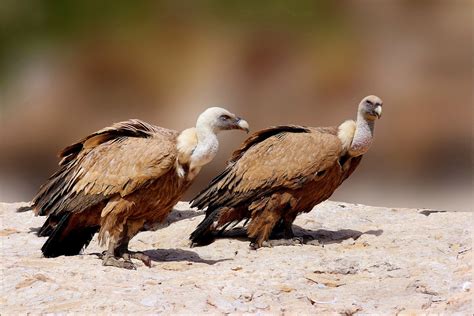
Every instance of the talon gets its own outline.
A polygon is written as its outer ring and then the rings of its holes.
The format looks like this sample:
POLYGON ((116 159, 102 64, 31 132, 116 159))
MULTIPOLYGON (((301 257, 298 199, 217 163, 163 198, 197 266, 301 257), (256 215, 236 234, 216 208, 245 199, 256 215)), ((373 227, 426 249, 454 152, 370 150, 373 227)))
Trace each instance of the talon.
POLYGON ((304 238, 302 237, 294 237, 291 239, 297 243, 302 244, 304 243, 304 238))
POLYGON ((252 242, 249 244, 249 248, 252 250, 256 250, 260 247, 256 244, 258 243, 252 242))
POLYGON ((151 268, 151 258, 143 253, 144 252, 130 252, 130 254, 131 258, 141 260, 147 267, 151 268))
POLYGON ((116 267, 121 268, 132 270, 136 270, 136 268, 134 264, 130 261, 129 260, 125 260, 123 261, 115 257, 106 254, 103 259, 103 266, 112 266, 116 267))
POLYGON ((277 246, 294 246, 301 245, 304 243, 302 238, 300 237, 293 237, 295 238, 287 239, 281 239, 271 240, 265 241, 262 245, 263 247, 267 247, 271 248, 277 246))
POLYGON ((321 246, 325 246, 321 244, 318 240, 314 239, 312 240, 310 240, 305 243, 306 245, 321 246))
POLYGON ((123 264, 123 268, 131 270, 135 270, 137 269, 135 265, 130 261, 124 261, 123 264))

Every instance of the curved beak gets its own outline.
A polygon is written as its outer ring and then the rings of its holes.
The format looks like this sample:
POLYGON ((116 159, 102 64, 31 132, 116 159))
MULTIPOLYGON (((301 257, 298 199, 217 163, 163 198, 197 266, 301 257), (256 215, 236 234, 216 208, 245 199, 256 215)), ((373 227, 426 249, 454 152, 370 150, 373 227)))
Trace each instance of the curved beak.
POLYGON ((374 111, 377 116, 377 118, 379 118, 380 119, 382 115, 382 106, 378 105, 380 106, 377 106, 374 110, 374 111))
POLYGON ((248 134, 249 132, 249 124, 244 120, 240 118, 237 118, 236 123, 236 127, 239 129, 246 131, 248 134))

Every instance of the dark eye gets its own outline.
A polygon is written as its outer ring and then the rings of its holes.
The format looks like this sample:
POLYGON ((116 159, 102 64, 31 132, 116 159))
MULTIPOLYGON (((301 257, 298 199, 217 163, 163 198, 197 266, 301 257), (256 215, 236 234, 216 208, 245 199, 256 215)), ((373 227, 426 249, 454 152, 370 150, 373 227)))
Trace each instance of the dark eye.
POLYGON ((220 118, 222 120, 229 120, 230 118, 230 116, 226 115, 221 115, 220 118))
POLYGON ((373 105, 372 101, 368 100, 366 100, 366 103, 371 106, 373 106, 373 105))

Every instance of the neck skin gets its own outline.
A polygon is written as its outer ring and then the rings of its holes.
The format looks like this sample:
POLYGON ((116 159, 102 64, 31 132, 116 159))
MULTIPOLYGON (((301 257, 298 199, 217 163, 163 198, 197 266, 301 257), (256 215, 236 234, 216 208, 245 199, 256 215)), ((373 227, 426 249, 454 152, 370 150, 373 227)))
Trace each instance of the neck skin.
POLYGON ((196 132, 198 141, 196 146, 192 153, 191 157, 190 166, 191 171, 195 168, 203 166, 211 161, 215 156, 217 152, 218 148, 218 140, 215 131, 211 128, 206 125, 199 124, 199 120, 196 126, 196 132))
POLYGON ((359 156, 365 154, 369 149, 373 139, 374 127, 374 120, 368 119, 359 111, 357 119, 355 134, 348 153, 352 156, 359 156))

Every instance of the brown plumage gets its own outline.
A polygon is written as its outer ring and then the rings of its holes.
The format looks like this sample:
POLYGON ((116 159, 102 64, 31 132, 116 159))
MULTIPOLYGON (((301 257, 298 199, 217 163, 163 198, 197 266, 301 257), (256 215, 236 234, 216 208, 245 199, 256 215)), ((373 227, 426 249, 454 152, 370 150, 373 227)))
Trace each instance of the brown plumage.
POLYGON ((40 189, 33 201, 33 209, 37 215, 50 215, 38 234, 49 237, 42 248, 43 254, 47 257, 78 254, 90 241, 95 233, 99 231, 99 240, 103 245, 108 239, 109 245, 103 264, 128 268, 135 268, 129 258, 139 258, 149 265, 149 258, 142 254, 128 251, 128 242, 147 224, 163 221, 184 192, 189 187, 200 168, 214 157, 218 146, 216 132, 226 129, 248 129, 248 124, 231 113, 221 108, 210 108, 199 117, 196 127, 181 132, 160 128, 138 120, 131 120, 115 124, 90 135, 61 151, 59 169, 40 189))
POLYGON ((317 128, 297 126, 278 126, 259 131, 248 138, 239 149, 234 152, 225 170, 211 182, 209 186, 194 198, 192 206, 202 209, 207 207, 206 216, 190 237, 194 245, 209 244, 219 231, 225 230, 228 226, 244 220, 248 221, 247 233, 255 248, 260 247, 267 240, 274 229, 283 230, 285 239, 293 236, 291 228, 293 222, 299 213, 308 212, 317 204, 329 198, 341 183, 352 174, 370 145, 372 138, 374 119, 380 116, 382 102, 378 97, 370 96, 360 102, 357 122, 347 121, 337 127, 317 128))

